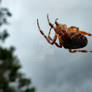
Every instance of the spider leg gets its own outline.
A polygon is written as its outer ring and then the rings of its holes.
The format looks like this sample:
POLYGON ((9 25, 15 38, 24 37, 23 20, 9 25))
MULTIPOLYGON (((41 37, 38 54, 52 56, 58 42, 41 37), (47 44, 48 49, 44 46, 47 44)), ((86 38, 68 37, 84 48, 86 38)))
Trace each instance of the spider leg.
POLYGON ((79 28, 80 27, 72 26, 69 28, 79 30, 79 28))
POLYGON ((56 26, 57 26, 60 24, 57 22, 58 18, 57 19, 56 17, 55 22, 56 26))
POLYGON ((47 18, 49 26, 55 30, 55 28, 51 22, 50 22, 48 14, 47 13, 47 18))
POLYGON ((59 43, 61 48, 63 45, 62 40, 62 36, 57 37, 59 38, 59 43))
POLYGON ((85 35, 92 36, 92 34, 82 31, 80 31, 78 27, 72 26, 68 28, 68 32, 77 32, 85 35))
POLYGON ((48 34, 48 38, 51 40, 53 39, 50 37, 51 29, 52 29, 51 27, 48 34))
MULTIPOLYGON (((48 34, 48 38, 52 41, 52 37, 51 39, 50 34, 52 28, 51 27, 48 34)), ((60 48, 62 48, 62 45, 57 43, 56 41, 55 44, 55 45, 60 48)))
POLYGON ((72 53, 80 52, 85 53, 92 53, 92 51, 82 50, 73 50, 69 49, 69 52, 72 53))
POLYGON ((48 42, 48 43, 52 45, 55 44, 55 43, 57 39, 57 34, 55 32, 54 39, 52 39, 52 43, 50 40, 44 33, 41 29, 39 25, 39 22, 37 18, 37 22, 38 28, 40 32, 48 42))

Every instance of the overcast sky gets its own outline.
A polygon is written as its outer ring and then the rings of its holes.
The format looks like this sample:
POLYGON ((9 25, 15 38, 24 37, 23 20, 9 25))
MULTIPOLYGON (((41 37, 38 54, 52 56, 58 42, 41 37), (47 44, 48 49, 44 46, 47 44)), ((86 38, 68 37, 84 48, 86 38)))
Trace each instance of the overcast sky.
MULTIPOLYGON (((36 21, 38 17, 40 24, 40 25, 44 32, 45 33, 47 34, 49 29, 46 16, 48 12, 51 22, 54 22, 55 18, 59 17, 59 22, 62 23, 66 24, 69 26, 73 26, 71 25, 77 26, 82 30, 92 33, 92 0, 3 0, 3 5, 9 8, 13 15, 13 17, 9 20, 11 24, 8 28, 8 30, 11 36, 7 39, 6 44, 8 47, 12 45, 16 47, 16 53, 20 60, 22 65, 22 70, 28 77, 32 78, 33 83, 35 86, 37 90, 37 92, 92 92, 92 54, 90 53, 77 53, 73 54, 69 53, 67 49, 62 48, 58 48, 54 46, 49 45, 45 39, 43 38, 38 29, 37 26, 36 21)), ((92 50, 92 39, 89 39, 89 45, 83 49, 87 49, 92 50)), ((87 37, 90 38, 92 37, 87 37)))

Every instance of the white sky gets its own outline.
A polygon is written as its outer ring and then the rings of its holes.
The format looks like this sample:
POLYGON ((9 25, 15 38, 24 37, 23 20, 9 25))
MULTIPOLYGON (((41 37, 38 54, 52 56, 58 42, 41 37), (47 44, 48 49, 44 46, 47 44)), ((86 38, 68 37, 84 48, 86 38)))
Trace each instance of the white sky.
MULTIPOLYGON (((46 41, 41 35, 38 30, 36 23, 37 18, 39 19, 40 25, 43 30, 47 35, 49 28, 46 17, 47 13, 49 13, 51 22, 54 22, 55 18, 59 17, 59 22, 67 24, 69 26, 73 25, 79 27, 83 30, 92 33, 92 20, 91 22, 92 16, 92 1, 90 0, 3 0, 3 2, 4 6, 9 7, 10 11, 13 13, 13 17, 9 20, 11 24, 8 28, 8 30, 11 35, 7 40, 6 42, 6 46, 9 46, 14 45, 16 48, 16 53, 20 59, 21 63, 23 67, 23 71, 27 74, 27 76, 31 77, 33 82, 37 89, 37 92, 87 92, 91 92, 92 90, 92 83, 88 81, 92 81, 92 74, 90 70, 92 63, 89 61, 92 59, 91 54, 78 54, 80 53, 74 54, 70 54, 67 50, 63 49, 59 49, 54 46, 50 46, 46 41)), ((84 49, 92 49, 91 46, 91 42, 92 40, 90 38, 89 45, 84 49)))

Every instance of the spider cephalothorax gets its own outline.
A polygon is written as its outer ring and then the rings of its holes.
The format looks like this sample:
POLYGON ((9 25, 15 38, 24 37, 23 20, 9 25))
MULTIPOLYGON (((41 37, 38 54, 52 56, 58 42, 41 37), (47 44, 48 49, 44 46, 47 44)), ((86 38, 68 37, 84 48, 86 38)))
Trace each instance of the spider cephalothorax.
POLYGON ((48 15, 47 14, 47 18, 49 26, 51 27, 49 31, 48 37, 44 34, 39 25, 38 18, 37 20, 37 24, 40 32, 48 42, 49 43, 52 45, 55 44, 57 47, 62 48, 62 45, 65 49, 69 49, 69 52, 73 53, 76 52, 92 52, 92 51, 82 50, 71 50, 73 49, 77 49, 82 48, 86 46, 88 42, 86 36, 84 35, 92 36, 92 34, 86 32, 80 31, 80 29, 79 28, 74 26, 69 27, 68 28, 66 24, 60 24, 57 22, 57 18, 55 21, 56 26, 52 26, 54 25, 50 22, 48 15), (56 32, 55 33, 53 40, 50 36, 51 29, 52 29, 56 32), (59 39, 59 43, 56 42, 57 38, 59 39))

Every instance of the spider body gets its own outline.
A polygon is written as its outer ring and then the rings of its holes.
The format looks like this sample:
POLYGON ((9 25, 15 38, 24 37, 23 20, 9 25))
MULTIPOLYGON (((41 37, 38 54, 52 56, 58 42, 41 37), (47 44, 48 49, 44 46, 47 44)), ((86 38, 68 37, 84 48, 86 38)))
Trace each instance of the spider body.
POLYGON ((69 32, 69 33, 62 36, 62 39, 63 47, 67 49, 77 49, 82 48, 86 46, 88 42, 86 37, 83 35, 79 33, 73 32, 69 32))
POLYGON ((48 15, 47 16, 48 23, 50 27, 50 29, 48 34, 48 38, 41 29, 39 25, 38 18, 37 21, 38 28, 41 34, 42 34, 49 44, 53 45, 54 44, 59 48, 65 47, 63 48, 70 50, 68 51, 72 53, 79 52, 88 52, 92 53, 92 51, 82 50, 71 50, 73 49, 77 49, 82 48, 86 46, 88 42, 87 37, 84 35, 92 36, 92 34, 82 31, 77 27, 73 26, 69 27, 68 28, 66 24, 61 24, 57 22, 57 18, 55 21, 55 25, 57 26, 54 26, 50 21, 48 15), (55 34, 53 40, 50 36, 51 30, 52 28, 55 32, 55 34), (57 38, 59 39, 59 43, 56 42, 57 38))

